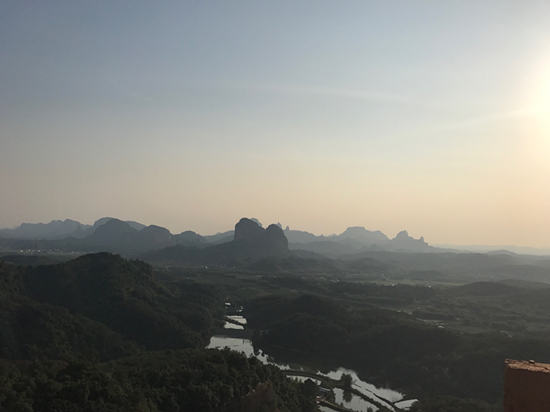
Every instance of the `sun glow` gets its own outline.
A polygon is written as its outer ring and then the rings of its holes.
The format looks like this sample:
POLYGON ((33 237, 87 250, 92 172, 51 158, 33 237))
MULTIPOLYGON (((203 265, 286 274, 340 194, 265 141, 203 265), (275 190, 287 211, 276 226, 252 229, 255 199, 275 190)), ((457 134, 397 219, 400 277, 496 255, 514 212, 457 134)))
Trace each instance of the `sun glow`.
POLYGON ((537 116, 541 122, 542 130, 543 135, 550 139, 550 65, 549 65, 546 72, 546 78, 541 82, 540 99, 539 103, 537 116))
POLYGON ((530 72, 525 78, 523 104, 521 109, 526 115, 523 126, 524 135, 522 140, 523 146, 532 165, 546 170, 550 170, 547 160, 550 153, 550 50, 546 50, 534 63, 530 72))
POLYGON ((533 114, 535 115, 538 125, 537 129, 548 145, 550 146, 550 118, 550 52, 546 54, 547 57, 540 62, 537 69, 534 73, 531 92, 532 95, 531 102, 533 109, 533 114))

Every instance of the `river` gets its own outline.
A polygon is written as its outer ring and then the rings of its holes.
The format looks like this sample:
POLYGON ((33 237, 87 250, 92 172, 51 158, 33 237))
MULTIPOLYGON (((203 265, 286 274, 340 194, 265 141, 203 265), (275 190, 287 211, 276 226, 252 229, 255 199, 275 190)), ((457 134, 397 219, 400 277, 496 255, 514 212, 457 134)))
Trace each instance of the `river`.
MULTIPOLYGON (((333 388, 334 398, 336 403, 350 410, 358 412, 367 412, 380 410, 377 405, 383 405, 392 411, 406 411, 415 403, 416 399, 406 399, 403 393, 387 388, 381 388, 361 379, 355 371, 348 368, 341 367, 325 373, 316 370, 315 374, 321 379, 311 379, 319 385, 323 376, 339 381, 343 374, 349 374, 352 378, 352 388, 358 391, 373 402, 372 403, 355 394, 344 396, 344 390, 337 388, 333 388)), ((260 349, 255 351, 251 340, 242 338, 225 336, 220 334, 211 337, 210 341, 206 348, 213 349, 222 349, 227 348, 242 353, 248 357, 254 356, 263 363, 276 366, 282 370, 303 371, 311 371, 311 369, 298 365, 290 365, 277 362, 260 349)), ((225 323, 224 329, 245 329, 247 321, 243 315, 226 317, 231 321, 225 323)), ((290 375, 289 378, 304 382, 308 377, 296 375, 290 375)), ((321 411, 333 411, 330 407, 322 406, 321 411)))

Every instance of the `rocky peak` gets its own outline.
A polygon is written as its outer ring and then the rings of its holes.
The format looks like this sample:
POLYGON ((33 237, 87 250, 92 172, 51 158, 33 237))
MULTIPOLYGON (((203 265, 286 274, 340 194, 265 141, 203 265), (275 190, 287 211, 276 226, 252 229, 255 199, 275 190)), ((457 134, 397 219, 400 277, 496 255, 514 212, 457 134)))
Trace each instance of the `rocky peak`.
POLYGON ((413 239, 409 236, 408 231, 404 230, 403 230, 396 235, 394 239, 396 240, 401 239, 413 239))
POLYGON ((396 235, 394 239, 392 239, 391 244, 392 248, 400 250, 417 251, 426 251, 430 249, 430 247, 425 241, 423 236, 418 239, 411 237, 407 231, 403 230, 396 235))
POLYGON ((288 250, 288 241, 282 229, 278 225, 274 224, 269 225, 266 230, 264 229, 251 219, 246 218, 242 218, 235 226, 234 240, 243 243, 247 244, 259 250, 261 249, 263 254, 267 254, 284 252, 288 250))
POLYGON ((288 250, 288 241, 281 227, 275 224, 270 224, 266 230, 266 237, 268 242, 271 246, 281 250, 288 250))
POLYGON ((242 240, 253 239, 259 237, 263 235, 265 231, 257 222, 251 219, 247 218, 241 218, 239 222, 235 226, 234 236, 234 240, 242 240))

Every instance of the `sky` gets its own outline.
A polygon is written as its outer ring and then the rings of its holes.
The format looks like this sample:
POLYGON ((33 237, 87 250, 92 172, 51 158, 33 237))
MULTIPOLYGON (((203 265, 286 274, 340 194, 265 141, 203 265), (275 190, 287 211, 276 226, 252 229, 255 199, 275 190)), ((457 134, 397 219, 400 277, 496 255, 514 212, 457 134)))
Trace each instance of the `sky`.
POLYGON ((0 227, 69 218, 89 223, 105 215, 165 226, 175 233, 190 229, 206 234, 230 229, 242 215, 317 233, 331 234, 356 224, 392 235, 403 229, 434 244, 511 244, 550 248, 550 1, 254 1, 39 1, 1 0, 0 13, 0 227))

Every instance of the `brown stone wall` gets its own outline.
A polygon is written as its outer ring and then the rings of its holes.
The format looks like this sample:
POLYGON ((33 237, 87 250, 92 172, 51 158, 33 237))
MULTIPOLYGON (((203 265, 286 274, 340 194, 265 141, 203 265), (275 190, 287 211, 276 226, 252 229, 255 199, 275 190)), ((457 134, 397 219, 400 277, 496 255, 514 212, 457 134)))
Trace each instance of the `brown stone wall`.
POLYGON ((506 360, 505 365, 504 394, 504 412, 550 412, 550 364, 544 364, 531 361, 524 361, 506 360))

